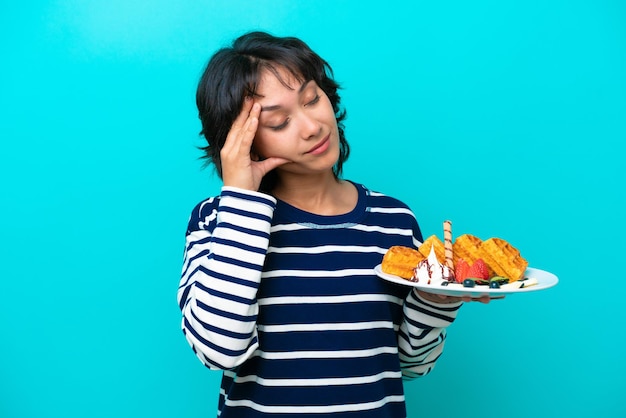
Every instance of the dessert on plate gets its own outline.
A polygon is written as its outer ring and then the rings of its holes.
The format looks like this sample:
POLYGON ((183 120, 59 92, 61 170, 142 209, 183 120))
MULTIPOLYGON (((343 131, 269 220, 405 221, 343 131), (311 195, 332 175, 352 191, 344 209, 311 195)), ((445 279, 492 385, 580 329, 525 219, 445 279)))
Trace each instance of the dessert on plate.
POLYGON ((400 277, 407 280, 431 286, 461 286, 465 287, 486 286, 493 288, 518 288, 531 286, 537 284, 536 280, 523 277, 528 266, 527 260, 521 255, 520 251, 504 239, 494 237, 484 240, 470 234, 462 234, 453 241, 450 221, 444 221, 444 242, 435 235, 428 237, 417 250, 412 248, 397 246, 391 247, 384 255, 381 267, 382 272, 400 277))

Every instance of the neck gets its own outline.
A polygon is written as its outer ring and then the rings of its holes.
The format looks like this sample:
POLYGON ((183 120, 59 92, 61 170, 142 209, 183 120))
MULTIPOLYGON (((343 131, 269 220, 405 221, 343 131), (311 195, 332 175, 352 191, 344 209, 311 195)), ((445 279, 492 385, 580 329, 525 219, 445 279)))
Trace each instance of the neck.
POLYGON ((313 176, 291 177, 288 179, 280 178, 272 192, 275 197, 295 207, 308 212, 320 215, 326 215, 330 216, 344 214, 353 210, 356 205, 358 197, 356 189, 351 183, 337 179, 330 172, 330 175, 318 176, 313 176))

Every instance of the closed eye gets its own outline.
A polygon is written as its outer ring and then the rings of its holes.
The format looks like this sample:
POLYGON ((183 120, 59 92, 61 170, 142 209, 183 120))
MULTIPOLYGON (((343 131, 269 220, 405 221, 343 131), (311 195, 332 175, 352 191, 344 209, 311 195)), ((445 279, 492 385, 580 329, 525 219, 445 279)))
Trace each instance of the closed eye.
POLYGON ((313 100, 305 104, 305 106, 314 105, 319 102, 320 98, 320 95, 316 94, 316 95, 313 100))
POLYGON ((269 128, 275 131, 279 131, 285 128, 287 125, 289 121, 289 118, 287 118, 284 122, 278 125, 273 126, 269 126, 269 128))

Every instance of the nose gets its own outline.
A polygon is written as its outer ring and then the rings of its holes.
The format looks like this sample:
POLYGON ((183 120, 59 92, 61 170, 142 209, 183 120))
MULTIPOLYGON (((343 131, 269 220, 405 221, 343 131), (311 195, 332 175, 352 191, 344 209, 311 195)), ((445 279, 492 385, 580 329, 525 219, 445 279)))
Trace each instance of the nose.
POLYGON ((300 129, 301 135, 303 139, 309 139, 317 137, 321 130, 321 124, 311 115, 306 112, 302 112, 301 116, 302 115, 300 123, 300 129))

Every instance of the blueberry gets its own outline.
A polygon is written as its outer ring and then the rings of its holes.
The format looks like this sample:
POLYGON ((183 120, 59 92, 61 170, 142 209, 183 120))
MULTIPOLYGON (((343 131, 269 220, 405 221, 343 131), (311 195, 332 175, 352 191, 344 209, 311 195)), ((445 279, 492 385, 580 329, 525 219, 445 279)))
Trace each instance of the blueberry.
POLYGON ((500 285, 498 281, 491 281, 489 284, 489 288, 496 289, 500 288, 500 285))
POLYGON ((474 280, 470 279, 465 279, 463 282, 463 287, 474 287, 475 285, 475 284, 474 280))

